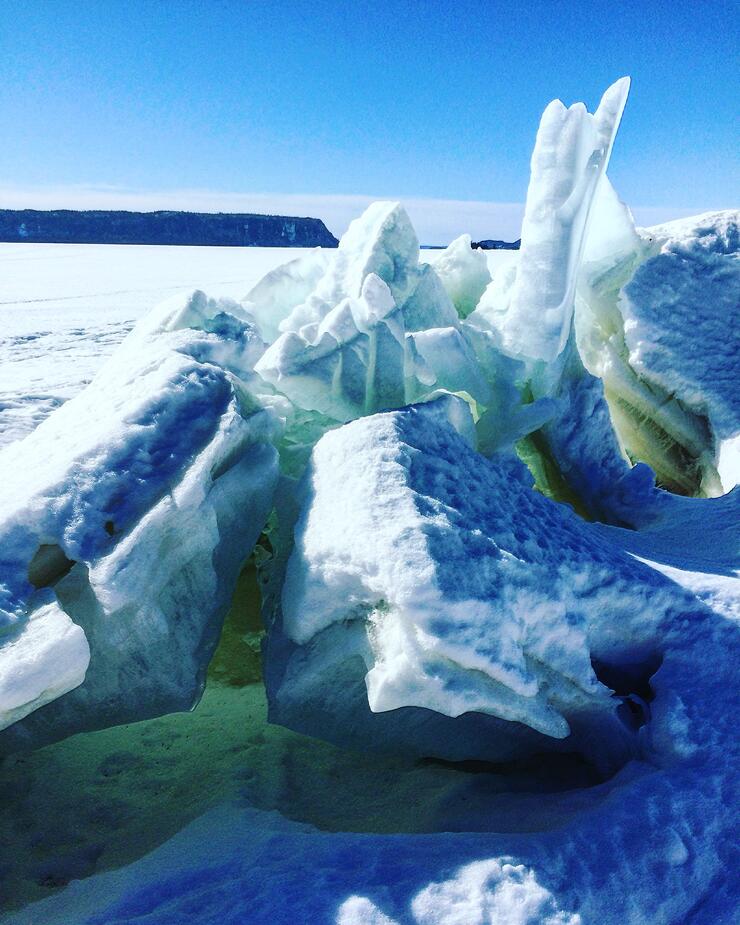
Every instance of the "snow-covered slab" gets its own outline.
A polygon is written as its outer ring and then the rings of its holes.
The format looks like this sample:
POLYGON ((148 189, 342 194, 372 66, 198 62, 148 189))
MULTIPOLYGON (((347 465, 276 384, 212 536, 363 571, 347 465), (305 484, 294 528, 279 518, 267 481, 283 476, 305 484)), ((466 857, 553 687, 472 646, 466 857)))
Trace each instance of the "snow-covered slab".
POLYGON ((209 299, 200 291, 187 299, 177 298, 143 320, 86 390, 60 408, 27 438, 0 453, 0 677, 4 677, 2 711, 3 725, 77 685, 75 692, 5 734, 15 741, 64 733, 192 706, 202 689, 206 664, 214 647, 237 576, 269 513, 277 472, 274 419, 250 398, 246 383, 264 345, 236 303, 209 299))
POLYGON ((5 641, 0 650, 0 704, 2 708, 0 729, 10 725, 83 683, 90 660, 90 650, 84 631, 72 621, 56 603, 48 603, 37 608, 31 613, 24 631, 5 641))
POLYGON ((580 280, 576 309, 577 348, 588 371, 602 379, 612 415, 622 446, 629 457, 650 463, 663 487, 686 494, 717 495, 736 484, 740 464, 738 437, 740 433, 740 336, 737 331, 740 308, 740 257, 738 253, 737 212, 712 213, 649 229, 636 229, 628 209, 618 199, 607 181, 603 181, 595 207, 580 280))
POLYGON ((620 702, 594 674, 592 659, 631 669, 654 655, 659 627, 674 608, 686 605, 686 596, 660 576, 596 537, 570 510, 533 492, 524 467, 507 456, 490 462, 470 448, 471 421, 465 402, 451 397, 364 419, 327 433, 316 446, 304 480, 305 496, 282 592, 281 613, 267 651, 267 677, 272 717, 279 722, 352 744, 395 745, 445 757, 507 758, 541 748, 583 749, 610 762, 610 752, 630 751, 630 733, 616 716, 620 702), (453 411, 467 425, 466 440, 446 420, 453 411))
MULTIPOLYGON (((439 828, 424 834, 324 831, 251 805, 248 786, 237 805, 223 804, 199 818, 147 856, 123 868, 74 882, 58 894, 7 917, 9 925, 62 924, 101 925, 191 923, 293 923, 296 919, 350 925, 453 925, 493 921, 556 925, 733 922, 738 900, 735 806, 739 797, 736 676, 737 629, 722 614, 623 552, 639 536, 652 558, 671 555, 674 569, 709 567, 709 558, 673 547, 670 532, 704 528, 705 542, 724 569, 732 559, 732 500, 667 499, 661 528, 642 532, 590 526, 534 494, 534 518, 519 494, 530 490, 516 480, 495 479, 500 500, 487 514, 501 549, 508 529, 513 573, 525 562, 545 561, 558 544, 567 570, 582 563, 573 597, 589 597, 588 570, 598 565, 619 606, 622 568, 629 568, 632 590, 621 611, 603 610, 588 629, 589 643, 602 654, 628 648, 635 654, 646 640, 652 640, 649 668, 622 658, 598 669, 619 684, 624 704, 642 712, 642 724, 636 734, 638 757, 602 783, 545 793, 519 788, 501 791, 499 774, 478 774, 461 784, 460 802, 470 801, 470 812, 441 819, 439 828), (508 524, 505 515, 507 490, 523 516, 508 524), (531 549, 516 548, 516 530, 534 541, 531 549), (581 540, 562 545, 574 530, 581 540)), ((421 497, 433 536, 463 508, 450 492, 480 495, 482 505, 491 499, 477 468, 469 469, 464 440, 448 423, 456 403, 448 402, 362 420, 335 432, 348 435, 390 420, 409 437, 404 421, 414 422, 457 451, 461 464, 454 486, 445 485, 443 462, 434 469, 438 505, 430 494, 421 497)), ((303 670, 321 670, 334 706, 354 696, 350 671, 337 677, 334 658, 320 656, 321 631, 301 654, 303 670)), ((341 561, 337 550, 331 565, 346 576, 372 545, 356 530, 341 561)), ((332 641, 348 655, 357 651, 351 621, 338 624, 332 641)), ((385 429, 375 462, 390 467, 399 438, 385 429)), ((332 508, 334 528, 342 535, 344 519, 355 515, 339 493, 332 508)), ((325 774, 326 799, 348 799, 342 778, 325 774)), ((370 744, 373 735, 367 718, 354 714, 353 740, 370 744)), ((424 466, 423 452, 405 443, 405 467, 424 466)), ((402 508, 377 521, 377 538, 394 535, 385 521, 409 513, 402 508)), ((298 786, 289 756, 279 770, 279 780, 298 786)), ((378 577, 404 565, 390 555, 378 565, 378 577)), ((409 726, 421 734, 429 719, 417 709, 409 726)), ((482 542, 479 536, 464 562, 471 571, 482 542)), ((438 741, 455 734, 455 726, 435 726, 438 741)), ((501 730, 478 723, 477 735, 494 735, 501 730)), ((593 746, 603 748, 614 730, 604 730, 593 746)), ((401 723, 401 710, 384 715, 401 723)), ((305 545, 310 529, 308 517, 302 534, 305 545)), ((458 569, 465 591, 471 581, 458 569)), ((313 575, 306 587, 326 577, 313 575)), ((316 496, 326 487, 317 481, 316 496)))
POLYGON ((642 235, 651 239, 655 254, 642 263, 622 292, 620 307, 625 323, 625 337, 632 366, 642 378, 676 396, 690 408, 707 417, 717 438, 721 440, 740 434, 740 211, 726 211, 706 214, 642 230, 642 235))

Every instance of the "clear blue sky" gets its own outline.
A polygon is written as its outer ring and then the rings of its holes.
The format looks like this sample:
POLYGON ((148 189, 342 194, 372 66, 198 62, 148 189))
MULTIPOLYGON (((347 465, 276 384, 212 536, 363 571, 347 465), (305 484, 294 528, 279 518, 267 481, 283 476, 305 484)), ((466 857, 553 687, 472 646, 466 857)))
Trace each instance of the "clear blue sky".
POLYGON ((609 175, 630 205, 704 210, 737 204, 740 4, 721 0, 494 2, 230 2, 226 0, 95 0, 0 0, 0 126, 0 188, 111 186, 150 191, 192 189, 246 193, 367 195, 519 203, 525 197, 530 153, 540 113, 550 99, 583 100, 592 108, 607 85, 623 73, 633 76, 632 90, 609 175))

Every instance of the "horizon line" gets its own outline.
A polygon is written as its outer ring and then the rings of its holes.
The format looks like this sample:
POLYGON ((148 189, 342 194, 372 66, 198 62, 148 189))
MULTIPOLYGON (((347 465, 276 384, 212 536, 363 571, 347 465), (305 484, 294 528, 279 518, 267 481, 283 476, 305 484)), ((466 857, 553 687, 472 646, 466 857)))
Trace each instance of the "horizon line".
MULTIPOLYGON (((408 196, 382 196, 365 194, 263 193, 225 191, 200 188, 178 188, 155 190, 100 184, 70 184, 20 187, 0 184, 0 208, 50 210, 189 211, 207 213, 243 213, 282 215, 321 219, 334 236, 341 237, 352 219, 358 217, 370 203, 379 200, 399 201, 406 208, 420 239, 451 240, 465 232, 477 240, 489 238, 515 241, 520 235, 524 203, 408 196)), ((711 207, 657 206, 630 206, 638 226, 647 226, 717 210, 711 207)))

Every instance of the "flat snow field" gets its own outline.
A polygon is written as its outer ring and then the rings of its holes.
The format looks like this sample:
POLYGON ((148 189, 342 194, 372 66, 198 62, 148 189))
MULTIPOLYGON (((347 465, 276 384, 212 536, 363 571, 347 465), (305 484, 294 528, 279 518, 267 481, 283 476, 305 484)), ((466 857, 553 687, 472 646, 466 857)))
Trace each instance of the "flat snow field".
MULTIPOLYGON (((306 249, 128 245, 21 244, 0 243, 0 277, 3 281, 0 291, 0 447, 29 434, 53 409, 85 386, 137 320, 165 298, 202 289, 210 296, 242 299, 257 281, 274 267, 303 255, 306 249)), ((488 251, 490 272, 517 257, 518 251, 488 251)), ((432 261, 439 251, 423 250, 421 260, 432 261)))

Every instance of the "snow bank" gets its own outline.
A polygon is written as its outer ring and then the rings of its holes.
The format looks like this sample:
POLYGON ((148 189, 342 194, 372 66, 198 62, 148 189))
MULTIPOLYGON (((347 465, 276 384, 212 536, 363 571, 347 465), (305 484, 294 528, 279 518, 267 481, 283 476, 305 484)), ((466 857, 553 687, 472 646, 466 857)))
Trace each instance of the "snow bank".
POLYGON ((4 726, 75 687, 74 692, 5 734, 15 741, 33 740, 193 705, 203 687, 204 673, 238 574, 268 515, 277 474, 274 419, 251 400, 246 383, 264 345, 235 302, 209 300, 198 291, 188 299, 177 298, 143 320, 86 390, 60 408, 25 440, 6 449, 0 457, 0 547, 2 551, 0 670, 4 726))

